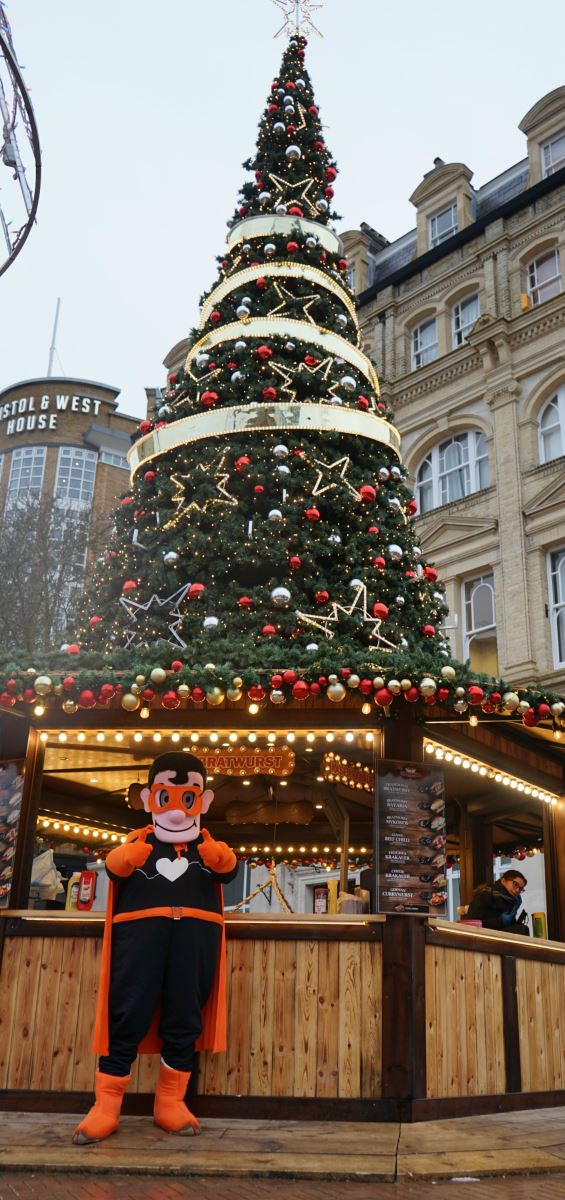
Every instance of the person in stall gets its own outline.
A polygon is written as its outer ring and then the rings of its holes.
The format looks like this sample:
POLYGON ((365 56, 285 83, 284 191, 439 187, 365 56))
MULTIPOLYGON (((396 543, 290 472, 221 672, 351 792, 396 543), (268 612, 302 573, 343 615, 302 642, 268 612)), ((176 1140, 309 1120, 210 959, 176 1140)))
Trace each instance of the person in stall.
POLYGON ((519 911, 522 907, 522 895, 527 885, 526 877, 517 870, 510 869, 504 872, 495 884, 482 884, 475 890, 466 915, 468 919, 480 920, 485 928, 492 929, 529 936, 529 929, 527 923, 528 916, 524 910, 519 911))

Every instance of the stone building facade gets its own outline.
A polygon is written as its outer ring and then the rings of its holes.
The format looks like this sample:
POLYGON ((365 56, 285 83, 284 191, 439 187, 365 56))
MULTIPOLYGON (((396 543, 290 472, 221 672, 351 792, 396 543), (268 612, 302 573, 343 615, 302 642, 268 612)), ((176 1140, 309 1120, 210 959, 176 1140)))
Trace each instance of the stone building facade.
POLYGON ((565 90, 562 86, 531 107, 519 127, 528 140, 524 159, 478 189, 473 188, 471 170, 463 163, 436 161, 410 198, 416 209, 416 228, 391 243, 366 224, 343 235, 353 285, 356 291, 364 346, 373 359, 402 436, 403 454, 419 504, 418 523, 422 549, 439 568, 451 614, 447 626, 455 655, 518 684, 536 680, 557 691, 565 689, 565 177, 565 90))
POLYGON ((91 528, 97 528, 108 519, 120 494, 127 490, 129 476, 126 455, 131 443, 131 436, 137 429, 139 419, 117 411, 119 390, 96 382, 59 377, 25 380, 0 392, 0 516, 12 503, 32 497, 52 496, 64 507, 91 513, 91 528))

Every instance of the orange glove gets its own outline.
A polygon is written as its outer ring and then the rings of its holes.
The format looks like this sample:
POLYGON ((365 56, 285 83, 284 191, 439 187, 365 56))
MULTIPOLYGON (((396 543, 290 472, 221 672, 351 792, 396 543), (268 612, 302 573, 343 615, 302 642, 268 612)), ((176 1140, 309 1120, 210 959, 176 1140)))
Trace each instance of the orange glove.
POLYGON ((203 842, 197 846, 198 851, 203 862, 210 870, 221 874, 230 872, 236 864, 236 857, 234 853, 225 842, 214 840, 206 829, 201 829, 203 842))
POLYGON ((137 867, 141 867, 145 864, 153 849, 152 845, 144 840, 139 839, 131 842, 126 842, 110 851, 106 859, 106 866, 112 874, 124 878, 130 876, 137 867))

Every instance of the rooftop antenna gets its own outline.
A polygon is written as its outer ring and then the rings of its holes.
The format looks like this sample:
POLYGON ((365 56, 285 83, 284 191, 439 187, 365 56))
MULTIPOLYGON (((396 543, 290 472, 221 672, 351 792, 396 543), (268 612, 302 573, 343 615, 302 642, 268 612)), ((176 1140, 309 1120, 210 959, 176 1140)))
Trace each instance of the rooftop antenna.
POLYGON ((320 10, 325 6, 321 3, 314 3, 310 0, 272 0, 277 8, 283 13, 284 19, 283 24, 274 36, 277 37, 286 32, 289 37, 295 34, 301 34, 305 35, 310 32, 323 36, 312 19, 312 12, 320 10))
POLYGON ((58 324, 61 300, 57 298, 51 345, 49 353, 49 357, 47 373, 47 377, 50 378, 52 374, 53 361, 56 353, 56 339, 58 324))

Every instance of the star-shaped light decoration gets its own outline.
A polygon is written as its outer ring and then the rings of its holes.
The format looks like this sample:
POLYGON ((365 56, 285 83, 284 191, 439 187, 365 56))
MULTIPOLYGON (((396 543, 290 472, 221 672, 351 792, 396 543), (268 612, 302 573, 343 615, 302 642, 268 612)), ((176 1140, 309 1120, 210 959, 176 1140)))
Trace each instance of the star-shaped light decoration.
POLYGON ((319 194, 319 185, 313 177, 305 177, 291 183, 288 179, 284 179, 270 172, 268 178, 273 188, 272 203, 274 209, 281 202, 288 202, 290 193, 296 192, 295 202, 301 201, 303 205, 307 206, 311 215, 318 216, 318 211, 315 205, 315 200, 310 199, 309 192, 314 187, 319 194))
POLYGON ((120 596, 120 603, 125 610, 132 626, 126 630, 125 643, 126 648, 132 645, 149 647, 149 641, 143 638, 137 625, 142 613, 148 613, 154 606, 158 609, 168 608, 168 618, 175 618, 168 626, 171 635, 170 644, 185 648, 187 643, 183 640, 178 631, 178 627, 184 617, 179 610, 191 586, 190 582, 183 585, 168 597, 162 598, 155 593, 143 604, 125 596, 120 596))
POLYGON ((330 483, 326 482, 321 486, 323 481, 328 479, 329 475, 328 473, 336 471, 344 485, 352 496, 359 501, 360 497, 358 490, 351 485, 346 478, 346 475, 351 463, 349 456, 344 456, 332 463, 326 463, 321 460, 313 459, 312 462, 321 469, 318 473, 311 495, 316 496, 321 495, 339 486, 337 478, 334 477, 330 483))
POLYGON ((171 479, 177 489, 173 495, 172 502, 177 506, 175 515, 163 526, 164 530, 175 527, 181 518, 196 512, 205 512, 210 505, 223 505, 238 506, 238 500, 227 491, 226 484, 230 476, 229 471, 225 470, 227 451, 221 451, 210 465, 198 463, 196 468, 209 478, 212 477, 216 482, 216 487, 219 495, 206 500, 203 505, 193 500, 186 502, 186 482, 191 477, 187 475, 171 474, 171 479))
POLYGON ((275 315, 291 317, 296 317, 293 311, 287 311, 289 304, 293 305, 298 301, 301 307, 302 313, 312 326, 317 326, 317 322, 313 318, 310 313, 310 309, 319 299, 319 293, 311 293, 304 296, 297 296, 282 284, 273 281, 273 287, 279 299, 279 303, 274 308, 270 309, 268 315, 271 317, 275 315))
POLYGON ((322 3, 314 3, 310 0, 273 0, 273 2, 282 13, 284 17, 283 24, 274 36, 277 37, 286 32, 289 37, 297 33, 306 35, 310 32, 314 32, 322 37, 321 31, 316 27, 311 16, 312 12, 319 11, 324 7, 322 3))
POLYGON ((363 623, 369 628, 369 637, 374 646, 386 653, 390 653, 399 647, 379 633, 383 619, 374 617, 368 612, 366 587, 363 583, 356 591, 353 601, 348 607, 333 601, 330 615, 324 617, 318 613, 310 614, 299 611, 295 612, 297 619, 309 626, 319 629, 329 641, 334 638, 339 619, 339 613, 349 616, 362 604, 363 623))

